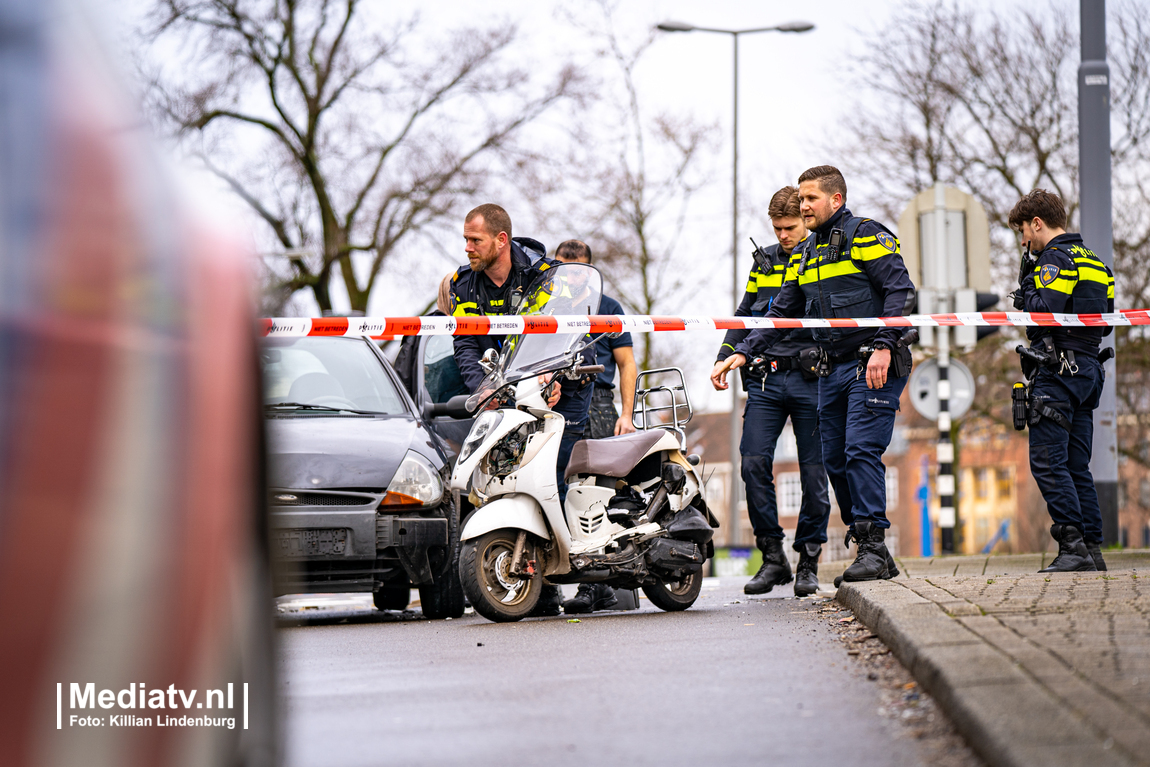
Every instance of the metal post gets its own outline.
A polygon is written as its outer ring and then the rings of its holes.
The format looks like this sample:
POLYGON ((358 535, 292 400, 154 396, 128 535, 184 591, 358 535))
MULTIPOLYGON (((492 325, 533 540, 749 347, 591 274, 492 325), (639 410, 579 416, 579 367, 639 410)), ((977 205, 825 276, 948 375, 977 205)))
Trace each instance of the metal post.
MULTIPOLYGON (((1085 245, 1113 270, 1110 134, 1110 112, 1109 69, 1106 56, 1105 0, 1080 0, 1081 61, 1078 73, 1080 174, 1080 229, 1085 245)), ((1094 431, 1090 469, 1094 479, 1101 511, 1104 545, 1118 542, 1116 399, 1115 388, 1115 362, 1106 363, 1106 380, 1100 403, 1094 414, 1094 431)), ((1104 348, 1115 344, 1112 335, 1103 339, 1104 348)))
MULTIPOLYGON (((937 459, 938 463, 937 492, 940 501, 939 522, 942 554, 955 554, 955 530, 957 518, 954 502, 955 487, 954 468, 954 447, 951 437, 951 419, 949 411, 950 384, 949 379, 949 327, 939 327, 937 335, 937 358, 939 374, 937 391, 939 403, 937 459)), ((943 312, 951 311, 949 276, 947 268, 947 244, 945 187, 939 182, 935 187, 935 206, 934 221, 936 274, 939 290, 937 299, 944 304, 943 312)))
MULTIPOLYGON (((733 62, 733 160, 732 237, 733 311, 737 308, 740 301, 740 277, 737 253, 738 253, 738 93, 738 33, 732 33, 734 57, 733 62)), ((739 376, 733 375, 729 378, 732 397, 730 429, 731 478, 729 500, 729 518, 733 523, 738 517, 738 497, 737 488, 741 482, 740 461, 741 414, 739 410, 739 376)))
POLYGON ((954 504, 955 480, 953 468, 954 458, 954 446, 951 440, 951 419, 949 411, 950 382, 948 378, 949 370, 949 328, 941 326, 938 330, 938 368, 939 372, 938 389, 939 407, 937 457, 938 464, 937 491, 940 503, 939 514, 939 523, 941 543, 941 551, 946 554, 955 554, 955 531, 957 516, 954 504))

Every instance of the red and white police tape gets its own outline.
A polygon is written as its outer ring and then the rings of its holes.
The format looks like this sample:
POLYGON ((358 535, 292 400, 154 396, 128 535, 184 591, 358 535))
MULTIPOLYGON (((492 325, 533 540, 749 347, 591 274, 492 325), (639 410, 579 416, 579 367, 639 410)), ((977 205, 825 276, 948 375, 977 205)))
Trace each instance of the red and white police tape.
POLYGON ((1007 312, 961 313, 875 318, 833 319, 794 319, 790 318, 611 315, 579 316, 471 316, 284 318, 267 318, 260 320, 264 337, 333 336, 367 336, 386 339, 411 335, 501 335, 514 334, 642 332, 776 328, 938 327, 959 326, 1013 326, 1102 327, 1150 325, 1150 308, 1101 314, 1066 314, 1007 312))

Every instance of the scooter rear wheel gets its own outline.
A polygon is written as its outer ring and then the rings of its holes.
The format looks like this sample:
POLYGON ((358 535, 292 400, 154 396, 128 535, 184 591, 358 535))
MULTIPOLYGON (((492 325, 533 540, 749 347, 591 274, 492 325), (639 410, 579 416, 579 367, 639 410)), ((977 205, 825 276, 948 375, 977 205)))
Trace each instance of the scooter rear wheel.
POLYGON ((643 585, 642 590, 652 604, 664 611, 680 611, 685 610, 692 606, 700 594, 703 581, 703 575, 701 571, 685 575, 680 581, 666 581, 652 585, 643 585))
MULTIPOLYGON (((460 581, 464 591, 475 610, 484 617, 494 622, 511 622, 520 620, 530 614, 538 603, 543 587, 543 579, 539 571, 531 579, 522 579, 510 573, 511 562, 519 530, 502 529, 487 533, 477 539, 463 542, 459 564, 460 581)), ((534 544, 529 541, 527 545, 528 559, 534 559, 534 544)))

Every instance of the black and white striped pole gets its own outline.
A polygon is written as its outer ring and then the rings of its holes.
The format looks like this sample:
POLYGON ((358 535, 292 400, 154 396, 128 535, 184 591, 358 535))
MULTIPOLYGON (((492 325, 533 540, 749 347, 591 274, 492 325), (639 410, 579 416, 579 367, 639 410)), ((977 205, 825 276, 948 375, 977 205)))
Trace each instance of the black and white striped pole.
POLYGON ((949 410, 950 389, 949 370, 949 328, 939 328, 938 339, 938 399, 939 403, 937 456, 938 470, 936 489, 940 502, 938 518, 941 551, 945 554, 955 554, 955 540, 956 514, 954 501, 955 489, 954 462, 954 447, 951 437, 951 418, 949 410))
MULTIPOLYGON (((937 334, 938 388, 937 393, 939 403, 937 456, 938 468, 936 489, 940 502, 938 518, 941 551, 945 554, 955 554, 955 530, 957 518, 955 508, 954 445, 951 439, 951 419, 949 409, 950 392, 949 369, 949 327, 939 327, 937 334)), ((935 187, 935 253, 940 267, 936 273, 938 284, 938 300, 946 305, 943 311, 950 312, 952 292, 945 263, 947 253, 946 208, 945 187, 939 182, 935 187)))

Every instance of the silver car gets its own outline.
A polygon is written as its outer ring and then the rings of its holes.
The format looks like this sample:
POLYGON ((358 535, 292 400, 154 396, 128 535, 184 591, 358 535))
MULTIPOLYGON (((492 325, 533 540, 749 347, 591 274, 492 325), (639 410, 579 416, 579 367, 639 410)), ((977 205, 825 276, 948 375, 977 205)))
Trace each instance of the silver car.
POLYGON ((431 618, 460 617, 465 606, 457 572, 459 519, 456 504, 445 489, 449 468, 443 441, 433 433, 377 347, 369 339, 341 337, 266 338, 261 352, 264 381, 264 407, 267 425, 272 548, 276 565, 276 594, 371 591, 378 609, 400 610, 408 605, 410 588, 418 587, 424 615, 431 618))

